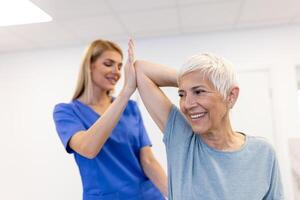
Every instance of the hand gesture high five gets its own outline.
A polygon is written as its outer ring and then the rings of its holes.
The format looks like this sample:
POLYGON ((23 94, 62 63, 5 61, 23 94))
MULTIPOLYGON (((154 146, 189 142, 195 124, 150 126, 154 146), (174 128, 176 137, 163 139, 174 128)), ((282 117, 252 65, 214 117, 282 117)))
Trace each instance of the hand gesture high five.
POLYGON ((124 69, 125 80, 123 89, 128 95, 132 95, 136 89, 137 85, 136 80, 136 75, 134 65, 135 58, 134 57, 134 44, 131 38, 128 43, 128 56, 124 69))

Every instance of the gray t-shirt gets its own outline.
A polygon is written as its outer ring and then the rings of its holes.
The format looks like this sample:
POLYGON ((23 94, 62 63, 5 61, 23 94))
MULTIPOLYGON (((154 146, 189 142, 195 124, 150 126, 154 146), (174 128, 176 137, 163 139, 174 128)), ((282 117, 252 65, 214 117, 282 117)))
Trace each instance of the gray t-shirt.
POLYGON ((262 138, 250 136, 246 136, 246 142, 240 150, 232 152, 224 152, 216 150, 210 147, 201 139, 200 135, 193 132, 191 127, 177 107, 174 104, 169 115, 164 135, 164 142, 166 146, 168 165, 169 200, 280 200, 284 199, 283 192, 277 160, 273 148, 262 138))

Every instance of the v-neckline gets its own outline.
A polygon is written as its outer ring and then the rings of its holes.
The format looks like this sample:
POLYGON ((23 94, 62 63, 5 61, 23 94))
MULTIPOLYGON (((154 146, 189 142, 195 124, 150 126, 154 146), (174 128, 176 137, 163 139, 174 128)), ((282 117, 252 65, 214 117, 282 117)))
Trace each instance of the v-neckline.
MULTIPOLYGON (((87 109, 98 116, 99 117, 100 117, 102 116, 91 107, 77 99, 75 99, 75 101, 82 105, 87 109)), ((115 98, 113 96, 111 102, 112 103, 113 102, 115 98)))
POLYGON ((95 111, 92 107, 89 106, 77 99, 75 101, 79 103, 80 105, 84 106, 85 109, 87 109, 94 114, 99 117, 101 117, 101 115, 95 111))

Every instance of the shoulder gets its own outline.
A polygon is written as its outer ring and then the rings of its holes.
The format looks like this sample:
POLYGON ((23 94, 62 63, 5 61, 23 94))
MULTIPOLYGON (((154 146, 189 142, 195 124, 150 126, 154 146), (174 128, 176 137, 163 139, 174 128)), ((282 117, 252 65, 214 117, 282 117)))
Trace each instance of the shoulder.
POLYGON ((249 141, 250 142, 260 147, 265 148, 273 149, 272 145, 270 143, 265 137, 257 136, 248 136, 250 135, 247 136, 249 141))
POLYGON ((188 131, 188 133, 192 133, 193 132, 190 125, 184 116, 178 108, 174 105, 172 105, 170 112, 169 112, 165 128, 164 133, 177 133, 182 134, 184 131, 185 133, 184 135, 188 136, 190 134, 186 134, 188 131))
POLYGON ((248 136, 247 135, 248 139, 249 146, 251 146, 257 150, 257 151, 268 154, 268 156, 270 156, 274 157, 275 155, 275 150, 271 143, 265 138, 264 137, 256 136, 248 136))
POLYGON ((55 116, 56 114, 63 113, 68 113, 70 114, 74 112, 75 104, 75 103, 73 100, 72 102, 66 103, 59 103, 54 106, 53 115, 55 116))
POLYGON ((181 122, 185 124, 187 124, 187 122, 184 116, 181 112, 178 107, 173 104, 168 115, 168 117, 167 122, 171 122, 175 123, 177 122, 181 122))
POLYGON ((169 114, 169 115, 173 114, 176 115, 181 114, 182 115, 181 111, 179 109, 176 105, 172 104, 169 114))

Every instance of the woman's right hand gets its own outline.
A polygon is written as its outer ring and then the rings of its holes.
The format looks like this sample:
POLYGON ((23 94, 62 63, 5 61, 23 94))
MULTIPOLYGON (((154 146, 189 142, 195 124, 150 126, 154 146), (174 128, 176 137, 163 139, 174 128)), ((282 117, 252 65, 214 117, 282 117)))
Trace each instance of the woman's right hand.
POLYGON ((123 90, 127 95, 131 96, 134 92, 135 91, 137 86, 136 75, 134 65, 135 58, 134 57, 134 44, 131 38, 128 43, 128 57, 126 63, 124 67, 125 80, 123 90))

